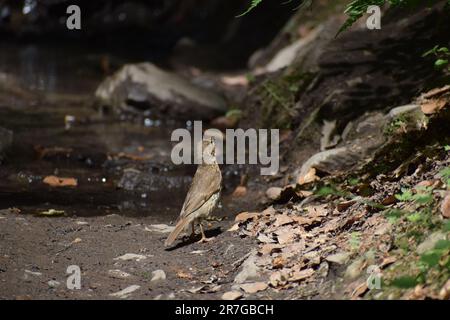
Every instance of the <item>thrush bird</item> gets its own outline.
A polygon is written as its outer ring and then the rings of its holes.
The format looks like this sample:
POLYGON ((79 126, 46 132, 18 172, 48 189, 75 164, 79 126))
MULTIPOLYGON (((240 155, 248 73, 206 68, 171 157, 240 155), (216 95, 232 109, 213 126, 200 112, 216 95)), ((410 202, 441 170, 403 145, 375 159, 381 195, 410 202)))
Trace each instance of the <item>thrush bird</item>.
POLYGON ((191 236, 195 236, 195 224, 199 222, 202 237, 200 242, 208 241, 203 231, 202 221, 209 216, 216 206, 220 196, 222 176, 221 172, 216 160, 215 153, 215 144, 213 139, 202 140, 202 162, 198 167, 188 192, 175 227, 165 242, 165 246, 170 246, 182 231, 187 229, 190 224, 192 228, 192 232, 191 236))

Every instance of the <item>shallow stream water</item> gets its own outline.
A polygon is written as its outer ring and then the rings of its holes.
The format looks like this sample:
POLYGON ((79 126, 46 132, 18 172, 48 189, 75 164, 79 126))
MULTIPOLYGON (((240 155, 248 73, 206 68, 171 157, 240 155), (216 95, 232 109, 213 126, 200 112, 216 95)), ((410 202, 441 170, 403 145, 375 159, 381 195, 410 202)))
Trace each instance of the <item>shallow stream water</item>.
POLYGON ((101 53, 80 49, 27 45, 9 45, 0 49, 0 126, 14 131, 14 146, 8 151, 0 169, 0 208, 16 207, 23 211, 35 214, 44 210, 53 209, 64 210, 66 215, 89 216, 116 213, 133 216, 152 215, 160 217, 175 217, 178 213, 195 168, 190 166, 181 167, 172 165, 170 159, 171 146, 170 135, 172 130, 185 124, 166 119, 159 121, 143 118, 131 120, 124 120, 117 117, 103 116, 93 107, 93 93, 106 74, 104 59, 126 62, 126 59, 109 56, 105 58, 101 53), (49 175, 74 178, 78 181, 76 187, 51 187, 42 182, 49 175), (125 171, 139 169, 144 175, 143 181, 136 185, 122 177, 125 171), (73 123, 67 123, 67 116, 73 117, 73 123))

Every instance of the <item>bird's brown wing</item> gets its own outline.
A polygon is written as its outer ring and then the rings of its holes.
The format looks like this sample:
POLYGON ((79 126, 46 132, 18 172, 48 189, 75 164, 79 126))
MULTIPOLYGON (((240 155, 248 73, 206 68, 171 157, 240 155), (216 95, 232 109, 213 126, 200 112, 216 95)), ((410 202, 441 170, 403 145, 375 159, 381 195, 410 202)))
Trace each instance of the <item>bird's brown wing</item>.
POLYGON ((199 208, 214 194, 221 190, 221 173, 219 167, 216 165, 200 165, 197 170, 194 176, 192 183, 188 192, 182 209, 180 214, 180 218, 184 218, 188 216, 199 208))

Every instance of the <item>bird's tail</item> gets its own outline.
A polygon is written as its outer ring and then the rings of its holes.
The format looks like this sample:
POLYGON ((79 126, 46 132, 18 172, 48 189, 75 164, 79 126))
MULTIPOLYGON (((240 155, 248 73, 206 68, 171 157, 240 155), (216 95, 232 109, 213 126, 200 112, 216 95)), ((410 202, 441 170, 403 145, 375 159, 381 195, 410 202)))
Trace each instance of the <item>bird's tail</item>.
POLYGON ((187 225, 188 225, 189 221, 188 219, 180 219, 175 228, 170 234, 167 239, 166 238, 165 245, 166 247, 171 245, 176 239, 180 233, 184 230, 187 225))

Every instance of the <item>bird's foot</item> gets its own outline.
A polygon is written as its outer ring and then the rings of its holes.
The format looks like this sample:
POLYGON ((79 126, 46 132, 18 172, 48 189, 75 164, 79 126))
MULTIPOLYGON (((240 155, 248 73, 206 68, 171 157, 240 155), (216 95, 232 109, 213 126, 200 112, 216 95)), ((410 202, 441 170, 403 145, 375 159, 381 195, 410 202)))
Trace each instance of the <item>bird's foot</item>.
POLYGON ((203 237, 198 241, 196 242, 199 243, 207 243, 214 240, 216 238, 214 237, 209 237, 211 238, 203 237))

